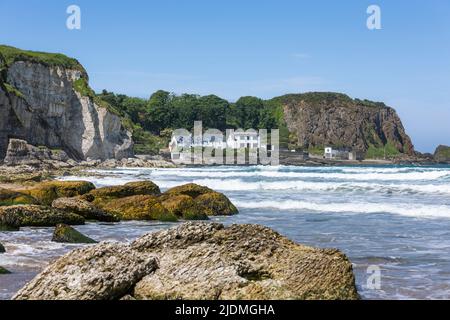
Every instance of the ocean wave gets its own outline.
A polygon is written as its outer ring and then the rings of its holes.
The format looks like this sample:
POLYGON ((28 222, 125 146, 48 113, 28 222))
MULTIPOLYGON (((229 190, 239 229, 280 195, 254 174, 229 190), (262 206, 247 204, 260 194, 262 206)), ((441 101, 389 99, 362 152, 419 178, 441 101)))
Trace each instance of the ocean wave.
POLYGON ((232 201, 239 209, 270 209, 296 211, 303 210, 326 213, 361 214, 374 214, 385 213, 420 218, 450 218, 450 207, 445 205, 422 205, 416 204, 412 205, 407 203, 402 204, 398 203, 394 204, 384 203, 356 202, 336 203, 316 203, 308 201, 259 201, 255 202, 249 201, 232 201))
POLYGON ((180 177, 197 179, 202 177, 227 178, 257 178, 306 179, 339 180, 374 181, 412 181, 437 180, 449 176, 450 178, 450 170, 421 171, 389 173, 356 173, 352 174, 348 173, 326 172, 301 172, 293 171, 289 172, 283 171, 252 171, 248 172, 240 171, 194 171, 187 169, 174 169, 172 170, 156 170, 151 172, 150 177, 180 177))

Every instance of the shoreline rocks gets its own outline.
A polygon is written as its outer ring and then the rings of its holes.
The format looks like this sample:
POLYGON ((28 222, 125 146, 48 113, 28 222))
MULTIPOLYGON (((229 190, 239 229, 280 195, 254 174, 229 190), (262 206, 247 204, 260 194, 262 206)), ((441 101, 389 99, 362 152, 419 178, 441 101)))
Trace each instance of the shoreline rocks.
POLYGON ((139 238, 129 245, 103 243, 70 252, 51 264, 15 295, 15 300, 58 300, 73 299, 77 300, 144 299, 211 299, 215 300, 226 299, 262 300, 281 299, 359 299, 351 264, 344 254, 334 249, 317 249, 297 244, 268 228, 257 225, 233 225, 229 227, 216 223, 197 223, 189 222, 174 228, 149 234, 139 238))
POLYGON ((98 242, 84 235, 72 227, 65 224, 58 224, 55 229, 53 235, 52 241, 55 242, 62 243, 85 244, 92 244, 98 242))
POLYGON ((0 225, 11 230, 18 230, 22 227, 52 227, 62 223, 73 225, 82 225, 85 223, 85 219, 81 216, 76 214, 63 212, 43 206, 33 205, 19 205, 17 206, 0 207, 0 225))
POLYGON ((96 188, 91 182, 81 181, 51 181, 49 182, 45 182, 38 184, 31 189, 25 191, 23 192, 33 197, 43 205, 50 206, 54 200, 64 197, 71 197, 80 196, 90 192, 96 188))
POLYGON ((93 220, 103 222, 119 222, 120 220, 117 216, 108 213, 100 209, 89 202, 78 198, 60 198, 52 201, 52 207, 59 210, 66 212, 74 213, 84 217, 87 220, 93 220))
POLYGON ((6 250, 2 243, 0 243, 0 254, 7 252, 6 251, 6 250))

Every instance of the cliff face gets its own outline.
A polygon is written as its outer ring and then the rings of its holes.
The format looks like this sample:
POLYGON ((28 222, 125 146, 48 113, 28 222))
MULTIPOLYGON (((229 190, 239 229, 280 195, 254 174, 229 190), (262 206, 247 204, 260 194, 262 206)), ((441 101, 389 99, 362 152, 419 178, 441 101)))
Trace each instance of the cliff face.
MULTIPOLYGON (((120 158, 133 156, 131 134, 122 125, 120 117, 110 112, 104 107, 97 105, 92 97, 86 96, 76 90, 77 80, 87 84, 87 75, 81 66, 75 68, 49 63, 45 60, 24 54, 17 54, 13 58, 2 56, 2 51, 0 46, 0 114, 0 160, 5 157, 9 140, 13 138, 23 139, 32 145, 64 150, 69 156, 77 160, 120 158)), ((9 55, 14 48, 7 47, 9 55)))
POLYGON ((414 147, 402 124, 395 110, 380 103, 350 99, 347 95, 328 93, 308 93, 297 95, 290 95, 278 98, 283 106, 285 121, 290 132, 295 138, 298 145, 305 147, 321 147, 326 145, 348 147, 362 151, 367 151, 371 148, 381 148, 387 145, 393 150, 410 155, 414 154, 414 147))

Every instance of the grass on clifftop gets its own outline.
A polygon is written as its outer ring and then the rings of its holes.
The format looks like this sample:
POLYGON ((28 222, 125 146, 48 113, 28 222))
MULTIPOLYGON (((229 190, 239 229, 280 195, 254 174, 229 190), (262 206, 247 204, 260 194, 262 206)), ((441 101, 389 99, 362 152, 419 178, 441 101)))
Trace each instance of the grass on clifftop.
POLYGON ((76 59, 70 58, 62 54, 56 53, 48 53, 33 51, 22 50, 14 47, 4 45, 0 45, 0 54, 3 58, 6 66, 10 66, 12 64, 17 61, 28 61, 33 62, 40 63, 47 66, 60 66, 69 69, 78 70, 86 75, 86 71, 83 67, 76 59))

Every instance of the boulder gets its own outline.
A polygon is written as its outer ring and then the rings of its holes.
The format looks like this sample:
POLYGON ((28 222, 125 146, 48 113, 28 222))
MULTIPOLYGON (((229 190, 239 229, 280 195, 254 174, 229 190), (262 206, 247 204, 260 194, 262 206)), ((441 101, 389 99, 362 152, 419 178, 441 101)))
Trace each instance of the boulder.
POLYGON ((266 227, 255 225, 235 225, 228 227, 215 223, 194 223, 190 222, 171 229, 145 235, 129 245, 103 243, 69 253, 48 266, 44 271, 17 293, 14 299, 186 299, 230 299, 234 300, 311 299, 358 299, 352 265, 345 255, 335 249, 317 249, 297 244, 266 227))
POLYGON ((128 183, 124 185, 99 188, 91 191, 85 198, 90 201, 93 201, 93 199, 102 198, 118 198, 139 195, 158 195, 161 193, 159 187, 151 181, 141 181, 139 182, 134 182, 128 183))
POLYGON ((0 275, 9 274, 11 273, 6 269, 0 266, 0 275))
POLYGON ((207 214, 211 216, 226 216, 238 214, 238 210, 231 202, 226 196, 221 193, 215 192, 210 192, 201 195, 195 198, 195 202, 202 207, 207 208, 207 214))
POLYGON ((114 199, 104 199, 100 201, 96 199, 96 204, 105 211, 118 217, 122 220, 148 220, 171 221, 177 221, 177 216, 169 212, 161 203, 157 197, 150 195, 136 195, 127 197, 114 199))
MULTIPOLYGON (((186 198, 180 198, 180 196, 189 196, 194 202, 196 206, 196 211, 200 211, 202 215, 215 216, 225 216, 238 214, 238 210, 226 196, 207 187, 192 183, 184 185, 175 187, 166 191, 162 196, 169 203, 168 207, 172 207, 172 201, 175 205, 180 201, 177 199, 188 199, 186 198), (177 200, 171 201, 172 198, 177 200)), ((181 203, 185 204, 187 200, 185 200, 181 203)))
POLYGON ((72 227, 65 224, 58 224, 55 229, 53 235, 52 241, 54 242, 65 243, 84 244, 88 244, 97 243, 96 241, 84 235, 76 230, 72 227))
POLYGON ((95 189, 95 187, 92 183, 84 181, 52 181, 38 184, 34 188, 24 191, 39 201, 41 205, 46 205, 50 206, 54 200, 59 198, 66 197, 73 197, 83 195, 95 189))
POLYGON ((18 229, 21 227, 51 227, 61 223, 72 225, 80 225, 84 224, 85 220, 82 216, 76 214, 59 211, 55 209, 42 206, 32 205, 21 205, 17 206, 0 207, 0 226, 12 229, 18 229))
POLYGON ((1 242, 0 245, 0 253, 5 253, 6 252, 5 248, 2 244, 1 242))
POLYGON ((27 143, 27 141, 16 139, 10 139, 9 142, 4 163, 10 166, 22 165, 39 166, 43 164, 43 163, 54 164, 59 167, 64 166, 62 163, 67 162, 69 158, 66 153, 62 150, 51 150, 44 146, 36 147, 31 145, 27 143))
POLYGON ((185 195, 175 195, 171 196, 161 197, 162 204, 168 211, 168 212, 185 220, 208 220, 208 214, 209 210, 205 207, 198 204, 194 201, 192 197, 185 195))
POLYGON ((125 296, 133 289, 134 285, 146 275, 152 273, 157 267, 157 261, 155 257, 137 252, 127 245, 107 243, 104 243, 73 251, 60 258, 50 265, 40 274, 15 295, 14 299, 19 300, 106 300, 119 299, 125 296))
POLYGON ((74 213, 84 217, 87 220, 94 220, 104 222, 118 222, 119 218, 112 214, 106 212, 97 207, 93 204, 87 201, 83 200, 79 198, 60 198, 52 201, 52 207, 59 210, 66 212, 74 213))
POLYGON ((0 188, 0 206, 22 205, 23 204, 37 204, 37 200, 32 197, 29 195, 20 192, 7 189, 0 188))
POLYGON ((214 192, 212 189, 192 183, 188 184, 187 184, 169 189, 163 194, 170 195, 187 195, 193 198, 195 198, 203 194, 207 193, 214 192))

